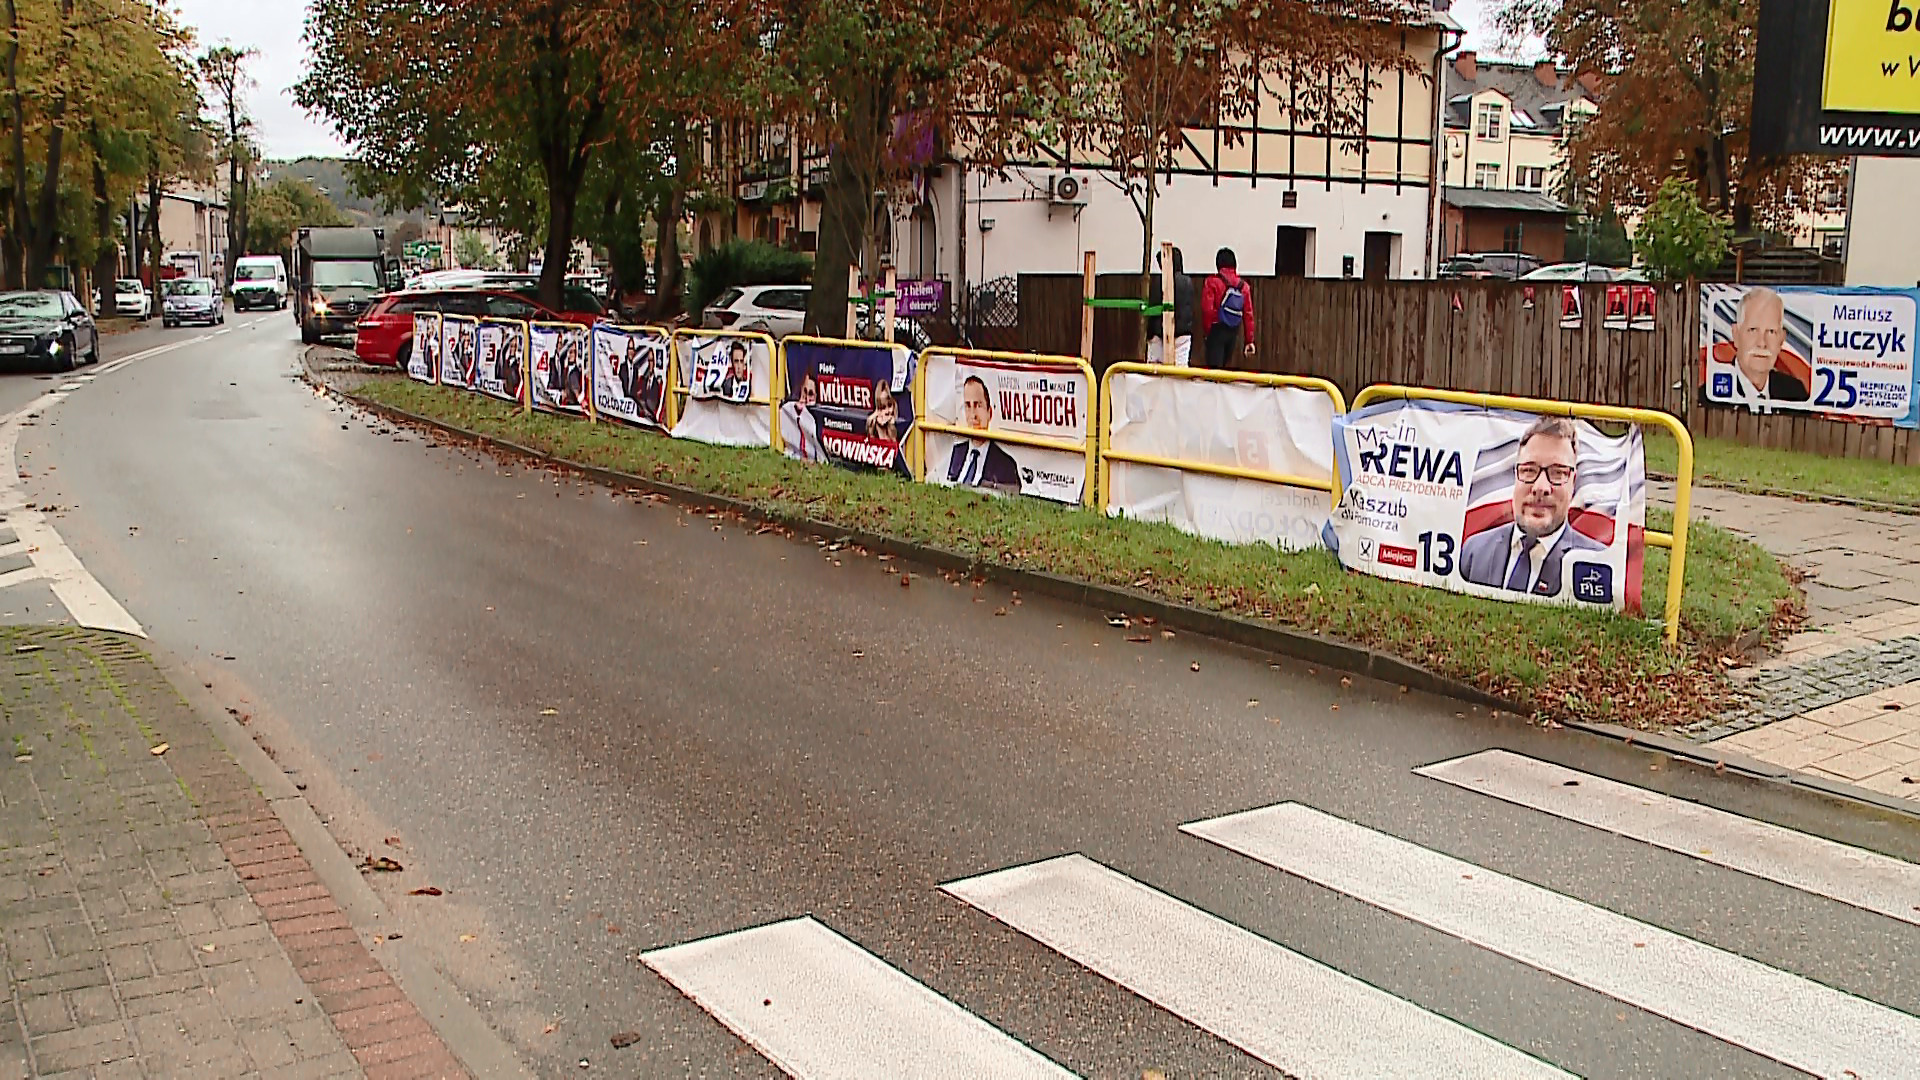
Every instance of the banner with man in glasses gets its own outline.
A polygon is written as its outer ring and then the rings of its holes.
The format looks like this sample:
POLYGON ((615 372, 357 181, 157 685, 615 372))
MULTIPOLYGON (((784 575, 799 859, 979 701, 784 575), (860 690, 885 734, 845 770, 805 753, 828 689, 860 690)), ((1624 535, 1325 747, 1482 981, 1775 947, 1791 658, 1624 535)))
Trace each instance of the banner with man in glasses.
POLYGON ((1645 452, 1637 427, 1615 437, 1578 418, 1421 401, 1388 401, 1335 419, 1335 450, 1344 492, 1326 531, 1326 542, 1348 568, 1396 580, 1500 599, 1601 607, 1636 615, 1640 611, 1645 515, 1645 452))

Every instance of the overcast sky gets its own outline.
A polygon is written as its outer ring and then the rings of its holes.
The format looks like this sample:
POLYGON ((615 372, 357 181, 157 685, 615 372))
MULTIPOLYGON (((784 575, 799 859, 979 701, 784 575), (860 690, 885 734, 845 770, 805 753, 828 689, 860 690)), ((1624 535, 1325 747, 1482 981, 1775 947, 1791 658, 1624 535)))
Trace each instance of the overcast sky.
MULTIPOLYGON (((292 99, 290 89, 305 71, 306 59, 301 33, 306 11, 305 0, 170 0, 183 23, 195 29, 200 48, 224 43, 259 51, 249 68, 258 85, 250 91, 248 102, 268 157, 281 160, 310 155, 337 156, 347 153, 328 124, 308 116, 292 99)), ((1453 17, 1470 31, 1464 47, 1491 52, 1490 36, 1480 23, 1492 0, 1453 0, 1453 17)))

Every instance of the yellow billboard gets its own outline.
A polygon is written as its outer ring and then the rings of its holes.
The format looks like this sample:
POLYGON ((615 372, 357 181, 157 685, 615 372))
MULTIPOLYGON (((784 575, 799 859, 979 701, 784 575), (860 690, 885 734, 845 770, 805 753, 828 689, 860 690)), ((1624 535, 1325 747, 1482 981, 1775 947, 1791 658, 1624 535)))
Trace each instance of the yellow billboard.
POLYGON ((1830 0, 1822 104, 1827 110, 1907 114, 1920 113, 1920 25, 1916 25, 1918 0, 1830 0))

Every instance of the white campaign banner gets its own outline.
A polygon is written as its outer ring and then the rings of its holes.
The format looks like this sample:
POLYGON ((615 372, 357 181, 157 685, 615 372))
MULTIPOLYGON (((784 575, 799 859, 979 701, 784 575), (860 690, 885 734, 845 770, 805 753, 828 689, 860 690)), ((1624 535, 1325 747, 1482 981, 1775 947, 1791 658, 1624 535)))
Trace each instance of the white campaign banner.
POLYGON ((588 329, 584 326, 564 323, 533 323, 528 325, 528 342, 531 401, 536 410, 584 416, 587 400, 588 353, 591 346, 588 329))
POLYGON ((656 329, 618 326, 604 323, 592 327, 591 379, 594 415, 655 428, 665 427, 667 368, 670 341, 656 329))
POLYGON ((968 486, 1008 495, 1019 494, 1075 505, 1083 499, 1088 478, 1086 453, 1030 446, 992 438, 994 433, 1016 433, 1086 445, 1092 434, 1094 391, 1086 374, 1076 367, 1057 363, 976 358, 934 351, 924 356, 927 419, 936 423, 964 427, 986 433, 980 439, 928 430, 925 481, 946 486, 968 486))
POLYGON ((438 376, 440 384, 470 390, 476 388, 478 377, 478 324, 473 318, 458 316, 442 316, 442 344, 438 376))
POLYGON ((438 360, 442 344, 440 314, 431 312, 415 312, 413 318, 412 345, 408 353, 406 370, 409 377, 422 382, 432 383, 438 380, 438 360))
POLYGON ((1920 426, 1920 399, 1915 399, 1915 338, 1920 332, 1920 290, 1883 288, 1779 287, 1710 284, 1701 286, 1700 311, 1702 396, 1707 404, 1745 408, 1753 412, 1800 411, 1825 414, 1830 418, 1920 426))
POLYGON ((1345 488, 1327 531, 1327 544, 1350 569, 1401 581, 1494 598, 1592 606, 1636 614, 1640 611, 1646 492, 1643 444, 1639 428, 1611 437, 1583 420, 1438 402, 1397 400, 1367 406, 1335 421, 1335 444, 1345 488))
POLYGON ((674 346, 677 384, 686 388, 686 402, 671 434, 675 437, 722 445, 767 447, 771 445, 770 395, 774 388, 772 351, 766 338, 697 334, 675 337, 674 346))
POLYGON ((485 320, 478 327, 479 362, 474 387, 486 395, 508 401, 520 402, 523 387, 526 323, 485 320))
MULTIPOLYGON (((1115 451, 1331 482, 1334 456, 1328 435, 1335 411, 1329 395, 1306 389, 1123 372, 1111 377, 1112 409, 1108 446, 1115 451)), ((1198 536, 1236 544, 1265 543, 1289 551, 1320 547, 1332 500, 1329 491, 1110 460, 1109 514, 1138 520, 1166 522, 1198 536)))

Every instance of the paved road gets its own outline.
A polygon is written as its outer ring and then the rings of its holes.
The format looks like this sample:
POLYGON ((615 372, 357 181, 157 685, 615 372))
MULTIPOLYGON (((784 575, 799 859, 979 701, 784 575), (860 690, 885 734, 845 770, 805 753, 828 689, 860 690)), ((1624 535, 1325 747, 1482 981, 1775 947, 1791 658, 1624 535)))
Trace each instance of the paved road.
POLYGON ((1135 645, 1097 613, 920 576, 906 589, 874 559, 558 479, 350 416, 299 382, 292 329, 275 318, 253 329, 141 360, 71 393, 52 424, 25 431, 34 500, 68 507, 58 528, 98 580, 156 639, 190 660, 296 779, 345 845, 406 864, 378 881, 399 921, 541 1074, 777 1076, 772 1057, 807 1075, 995 1075, 1202 1076, 1320 1075, 1552 1075, 1547 1066, 1594 1077, 1914 1075, 1920 1056, 1920 887, 1909 865, 1861 860, 1808 834, 1920 861, 1920 831, 1903 822, 1669 764, 1645 753, 1181 637, 1135 645), (1499 748, 1578 771, 1560 773, 1494 754, 1424 776, 1413 770, 1499 748), (1665 792, 1739 814, 1708 816, 1641 793, 1665 792))

